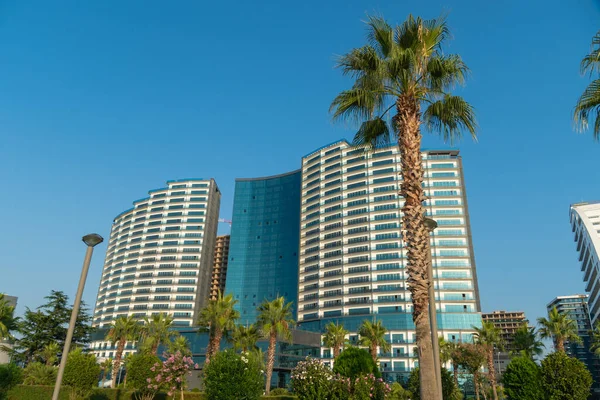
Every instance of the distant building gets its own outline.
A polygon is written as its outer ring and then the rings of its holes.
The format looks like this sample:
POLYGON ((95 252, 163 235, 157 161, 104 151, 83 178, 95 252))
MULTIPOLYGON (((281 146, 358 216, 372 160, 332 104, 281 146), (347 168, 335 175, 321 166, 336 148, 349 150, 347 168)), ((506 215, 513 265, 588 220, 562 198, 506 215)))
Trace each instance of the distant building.
POLYGON ((594 378, 593 391, 597 398, 600 394, 600 360, 589 350, 591 343, 590 331, 592 330, 592 325, 588 305, 588 296, 583 294, 578 295, 559 296, 552 300, 547 306, 548 312, 555 307, 560 314, 566 314, 577 323, 577 332, 583 343, 579 344, 570 342, 565 342, 565 350, 567 354, 578 359, 584 363, 594 378))
POLYGON ((223 235, 216 238, 213 267, 211 280, 210 299, 215 301, 218 297, 218 293, 224 293, 225 289, 229 254, 230 235, 223 235))
POLYGON ((522 326, 528 324, 528 321, 525 316, 524 312, 509 312, 501 310, 503 311, 494 311, 490 313, 482 313, 482 320, 485 322, 491 322, 495 326, 501 330, 501 335, 504 345, 502 351, 496 351, 496 355, 494 358, 495 368, 497 372, 501 374, 506 368, 511 358, 511 353, 514 349, 513 343, 514 339, 514 335, 517 329, 522 326))
MULTIPOLYGON (((7 352, 0 350, 0 364, 5 364, 9 362, 10 360, 10 356, 7 352)), ((16 307, 17 303, 17 297, 5 295, 4 298, 8 303, 10 305, 14 307, 16 307)), ((0 345, 2 345, 6 346, 10 348, 11 347, 10 343, 5 339, 7 338, 0 338, 0 345)))

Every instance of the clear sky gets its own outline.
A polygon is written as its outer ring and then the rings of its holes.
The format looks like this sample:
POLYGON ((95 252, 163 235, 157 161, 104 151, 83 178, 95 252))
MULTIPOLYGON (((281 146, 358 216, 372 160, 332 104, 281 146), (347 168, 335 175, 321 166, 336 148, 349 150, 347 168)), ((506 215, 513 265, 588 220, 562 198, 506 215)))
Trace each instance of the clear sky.
MULTIPOLYGON (((334 67, 334 56, 364 44, 365 13, 383 14, 391 23, 401 23, 410 12, 429 19, 447 11, 454 38, 447 51, 461 54, 473 73, 462 94, 476 107, 480 127, 478 144, 467 140, 457 145, 463 156, 483 312, 497 309, 524 310, 532 321, 545 313, 545 304, 555 296, 583 292, 583 283, 568 219, 569 203, 600 199, 599 145, 590 136, 573 133, 571 111, 588 79, 579 75, 579 64, 600 24, 600 3, 590 0, 423 1, 419 2, 373 0, 281 1, 21 1, 0 1, 0 181, 0 291, 19 297, 19 314, 24 306, 37 307, 52 288, 74 295, 85 249, 80 236, 94 231, 108 238, 113 217, 171 179, 214 176, 222 191, 221 217, 230 218, 235 178, 273 175, 298 168, 301 156, 329 142, 353 136, 353 127, 333 124, 327 108, 335 95, 350 84, 334 67)), ((94 302, 106 248, 105 243, 97 247, 84 297, 91 306, 94 302)), ((425 148, 449 148, 436 137, 425 137, 425 148)), ((222 224, 221 234, 230 228, 222 224)))

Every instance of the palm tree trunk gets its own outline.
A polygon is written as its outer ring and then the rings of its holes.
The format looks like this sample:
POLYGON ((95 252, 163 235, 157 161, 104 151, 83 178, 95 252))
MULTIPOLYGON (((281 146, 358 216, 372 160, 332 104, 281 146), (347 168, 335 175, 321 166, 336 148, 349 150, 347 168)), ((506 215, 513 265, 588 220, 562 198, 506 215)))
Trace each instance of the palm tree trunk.
POLYGON ((370 351, 371 357, 372 357, 375 364, 377 364, 377 345, 371 345, 369 349, 370 351))
POLYGON ((271 332, 269 340, 269 344, 267 358, 266 385, 265 389, 265 393, 268 397, 270 390, 271 382, 275 359, 276 339, 277 337, 275 332, 271 332))
POLYGON ((340 352, 340 347, 341 346, 337 345, 335 347, 334 345, 333 351, 334 355, 334 359, 337 358, 340 352))
POLYGON ((480 400, 479 389, 479 373, 477 372, 476 371, 473 375, 474 385, 476 400, 480 400))
POLYGON ((400 194, 404 199, 402 223, 404 230, 404 239, 406 243, 408 263, 407 267, 408 283, 412 298, 413 308, 413 319, 416 329, 416 338, 419 358, 420 390, 420 398, 424 400, 437 399, 441 397, 437 394, 436 375, 433 359, 433 347, 429 322, 429 297, 428 293, 430 282, 428 274, 429 244, 429 234, 424 222, 425 209, 423 203, 426 198, 422 187, 423 177, 423 171, 421 155, 421 143, 420 124, 421 115, 419 103, 414 95, 408 94, 398 97, 396 104, 397 113, 395 117, 399 133, 399 146, 403 181, 400 186, 400 194))
POLYGON ((559 338, 558 338, 555 340, 556 344, 556 350, 560 352, 565 352, 564 341, 563 339, 559 338))
POLYGON ((152 354, 155 355, 157 354, 157 350, 159 345, 159 341, 155 340, 152 346, 151 351, 152 354))
POLYGON ((112 378, 111 387, 114 388, 116 387, 116 382, 119 371, 121 364, 122 355, 123 353, 126 342, 126 339, 122 338, 118 343, 114 361, 113 366, 112 378))
POLYGON ((487 346, 489 347, 488 352, 487 359, 488 357, 488 367, 490 383, 492 387, 493 394, 494 400, 498 400, 498 398, 496 384, 495 369, 493 359, 493 347, 491 346, 487 346))
POLYGON ((458 386, 458 367, 457 363, 453 361, 452 366, 453 364, 453 374, 454 382, 457 388, 458 386))
POLYGON ((211 340, 211 346, 210 344, 211 350, 211 358, 215 356, 216 354, 220 349, 220 345, 221 339, 223 334, 221 329, 215 329, 215 332, 213 337, 211 340))

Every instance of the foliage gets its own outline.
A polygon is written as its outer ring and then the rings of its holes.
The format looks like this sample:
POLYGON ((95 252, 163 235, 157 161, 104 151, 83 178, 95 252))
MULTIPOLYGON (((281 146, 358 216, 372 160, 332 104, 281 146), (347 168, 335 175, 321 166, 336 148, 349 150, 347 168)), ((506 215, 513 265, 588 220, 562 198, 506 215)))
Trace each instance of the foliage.
POLYGON ((178 335, 168 343, 167 349, 168 353, 173 354, 179 352, 186 356, 191 356, 192 352, 190 349, 189 342, 184 336, 178 335))
POLYGON ((304 400, 325 400, 329 398, 331 389, 330 383, 334 376, 332 370, 317 359, 308 357, 303 361, 299 362, 292 371, 291 376, 291 386, 294 393, 300 398, 304 400))
POLYGON ((22 381, 22 369, 12 363, 0 365, 0 399, 4 399, 10 389, 18 384, 22 381))
POLYGON ((326 329, 324 334, 322 338, 323 343, 325 346, 333 349, 333 355, 335 359, 339 354, 340 350, 347 342, 346 335, 350 332, 345 329, 343 325, 331 322, 326 325, 326 329))
POLYGON ((113 359, 109 357, 104 359, 105 360, 100 363, 101 373, 101 382, 104 383, 105 378, 110 372, 112 368, 113 364, 113 359))
POLYGON ((143 341, 141 347, 142 351, 149 352, 155 355, 160 344, 169 342, 171 338, 178 335, 178 332, 170 330, 173 322, 173 317, 165 313, 158 313, 150 317, 146 316, 144 319, 144 324, 140 330, 141 338, 143 341))
POLYGON ((589 73, 590 77, 595 76, 596 78, 589 84, 580 97, 576 105, 574 112, 574 120, 580 130, 586 130, 590 121, 594 121, 593 134, 595 140, 600 140, 600 81, 598 74, 600 71, 600 30, 592 39, 592 51, 582 59, 580 67, 582 75, 589 73))
POLYGON ((541 356, 543 353, 544 344, 538 339, 538 334, 534 327, 529 327, 525 324, 516 330, 513 339, 514 354, 521 354, 532 359, 536 356, 541 356))
POLYGON ((263 375, 257 360, 248 356, 248 353, 237 354, 235 351, 230 349, 216 354, 209 364, 204 369, 205 379, 204 377, 205 390, 208 400, 224 400, 228 399, 255 400, 260 398, 263 390, 263 375))
POLYGON ((139 338, 140 327, 136 319, 132 316, 123 316, 116 319, 111 325, 106 335, 105 339, 110 342, 117 345, 115 356, 113 363, 112 380, 112 387, 116 387, 116 381, 121 365, 122 357, 126 342, 136 340, 139 338))
POLYGON ((377 365, 370 355, 368 351, 355 347, 349 347, 343 350, 334 362, 333 372, 352 379, 362 375, 374 374, 377 378, 381 377, 379 370, 377 365))
POLYGON ((600 356, 600 321, 598 322, 597 322, 594 328, 591 333, 591 340, 590 351, 592 351, 596 356, 600 356))
POLYGON ((49 366, 53 365, 57 362, 58 358, 58 353, 62 350, 57 342, 52 342, 43 347, 44 348, 39 351, 38 355, 45 364, 49 366))
POLYGON ((247 326, 241 325, 236 325, 231 335, 231 339, 236 350, 249 351, 257 348, 256 343, 260 339, 261 335, 260 330, 253 324, 247 326))
POLYGON ((229 294, 224 297, 220 291, 216 299, 211 299, 204 309, 200 313, 197 323, 201 332, 209 332, 209 344, 206 353, 206 359, 205 363, 208 364, 213 356, 220 350, 220 343, 223 335, 234 329, 236 320, 240 317, 239 311, 234 308, 238 301, 233 299, 233 294, 229 294))
POLYGON ((31 362, 24 368, 23 373, 24 378, 23 383, 26 385, 52 385, 56 381, 57 373, 57 368, 53 366, 46 365, 39 362, 31 362))
POLYGON ((391 386, 390 388, 390 392, 386 398, 386 400, 409 400, 413 398, 413 397, 412 393, 403 387, 398 382, 394 382, 391 386))
POLYGON ((547 400, 586 400, 590 394, 590 388, 592 384, 592 379, 591 375, 582 362, 574 358, 569 357, 563 352, 558 351, 547 356, 541 363, 541 371, 542 387, 545 393, 547 400))
POLYGON ((132 388, 137 391, 136 398, 143 400, 151 400, 154 396, 157 390, 153 386, 149 387, 147 379, 153 380, 157 373, 152 369, 156 364, 160 364, 160 360, 157 356, 152 354, 139 353, 131 356, 128 361, 127 370, 128 387, 132 388))
POLYGON ((287 389, 283 388, 276 388, 272 390, 271 389, 270 396, 281 396, 281 395, 285 396, 289 396, 290 394, 290 393, 287 389))
POLYGON ((501 349, 503 345, 500 328, 496 327, 492 322, 484 321, 481 328, 473 327, 475 331, 474 336, 475 341, 477 344, 485 349, 487 358, 488 378, 491 385, 494 400, 498 400, 496 381, 495 369, 493 357, 495 347, 496 348, 501 349))
POLYGON ((156 363, 150 370, 157 375, 147 378, 148 390, 157 390, 163 387, 168 391, 168 395, 173 396, 176 391, 183 393, 187 382, 187 375, 191 375, 193 368, 198 368, 198 364, 194 364, 193 359, 178 352, 174 354, 164 354, 165 361, 156 363))
POLYGON ((17 325, 18 319, 14 315, 15 307, 9 304, 8 300, 5 299, 5 295, 2 293, 0 293, 0 338, 10 339, 14 339, 11 332, 17 329, 17 325))
POLYGON ((377 362, 377 348, 379 347, 383 353, 390 351, 391 347, 390 343, 387 342, 385 338, 386 330, 381 321, 372 322, 365 319, 359 328, 358 333, 360 336, 360 344, 368 347, 374 362, 377 362))
POLYGON ((564 341, 570 341, 576 343, 581 343, 581 339, 577 333, 577 325, 575 321, 568 316, 570 315, 563 313, 559 313, 556 307, 548 312, 548 318, 538 318, 538 323, 540 326, 539 333, 542 338, 550 338, 554 340, 555 350, 564 352, 564 341))
MULTIPOLYGON (((8 392, 8 400, 46 400, 52 398, 53 386, 34 386, 18 385, 8 392)), ((86 400, 135 400, 134 393, 123 389, 95 388, 86 400)), ((204 393, 184 392, 184 400, 206 400, 204 393)), ((69 400, 69 393, 66 387, 59 393, 59 400, 69 400)), ((155 400, 170 400, 166 393, 159 393, 155 396, 155 400)), ((291 400, 297 398, 293 397, 283 397, 291 400)), ((278 400, 275 396, 269 400, 278 400)))
MULTIPOLYGON (((445 368, 441 368, 442 387, 443 397, 445 399, 451 399, 455 393, 457 388, 456 387, 451 373, 445 368)), ((411 371, 407 384, 407 389, 412 395, 413 400, 420 400, 420 381, 419 368, 416 368, 411 371)))
POLYGON ((506 394, 510 400, 540 400, 544 399, 541 383, 540 369, 530 357, 526 356, 514 357, 507 367, 502 376, 504 388, 506 394))
POLYGON ((70 387, 70 400, 86 398, 97 385, 100 372, 100 367, 97 363, 94 354, 85 354, 79 348, 69 353, 67 360, 66 366, 64 371, 63 384, 70 387))
POLYGON ((376 378, 372 373, 368 375, 360 376, 355 378, 352 384, 352 399, 363 399, 384 400, 391 390, 390 386, 380 378, 376 378))

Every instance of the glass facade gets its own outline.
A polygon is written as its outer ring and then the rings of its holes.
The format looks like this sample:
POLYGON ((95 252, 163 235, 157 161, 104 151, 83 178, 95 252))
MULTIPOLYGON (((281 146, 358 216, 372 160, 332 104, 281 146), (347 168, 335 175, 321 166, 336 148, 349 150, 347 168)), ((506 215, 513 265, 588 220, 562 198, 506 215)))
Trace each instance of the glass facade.
POLYGON ((284 296, 287 301, 293 301, 295 308, 297 303, 298 277, 298 269, 301 175, 300 170, 270 177, 251 179, 237 179, 235 187, 228 268, 225 292, 232 293, 239 302, 237 306, 241 315, 240 323, 255 323, 257 315, 256 309, 264 299, 271 300, 278 296, 284 296))

